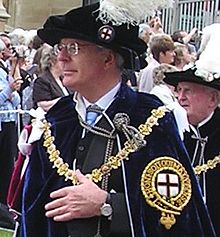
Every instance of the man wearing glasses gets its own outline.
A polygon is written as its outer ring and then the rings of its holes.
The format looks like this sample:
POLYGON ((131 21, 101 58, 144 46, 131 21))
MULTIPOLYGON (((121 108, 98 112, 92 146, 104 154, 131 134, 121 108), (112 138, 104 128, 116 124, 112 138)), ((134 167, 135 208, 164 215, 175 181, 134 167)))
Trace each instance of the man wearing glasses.
POLYGON ((43 237, 78 237, 111 236, 118 237, 143 236, 156 237, 215 236, 212 227, 199 191, 197 182, 190 165, 175 124, 172 113, 154 96, 142 93, 137 93, 121 82, 121 71, 123 67, 134 70, 138 68, 138 64, 143 67, 140 55, 146 51, 146 44, 138 38, 138 27, 125 24, 117 26, 110 23, 105 24, 97 18, 99 3, 85 7, 72 10, 61 16, 52 16, 48 18, 42 29, 38 30, 38 35, 47 43, 54 46, 63 67, 64 85, 76 93, 72 96, 68 96, 61 99, 50 109, 43 120, 37 120, 38 127, 43 134, 34 144, 28 167, 26 171, 22 196, 22 209, 21 236, 43 237))

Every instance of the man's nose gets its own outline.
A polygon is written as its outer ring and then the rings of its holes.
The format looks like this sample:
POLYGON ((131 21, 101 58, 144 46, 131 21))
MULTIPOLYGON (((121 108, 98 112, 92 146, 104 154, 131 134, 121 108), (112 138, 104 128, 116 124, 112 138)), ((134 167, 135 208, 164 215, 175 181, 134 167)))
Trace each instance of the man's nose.
POLYGON ((185 96, 183 92, 182 91, 178 91, 177 93, 177 97, 179 102, 183 101, 185 98, 185 96))
POLYGON ((62 49, 58 54, 57 56, 57 60, 61 61, 65 61, 69 60, 70 57, 66 49, 62 49))

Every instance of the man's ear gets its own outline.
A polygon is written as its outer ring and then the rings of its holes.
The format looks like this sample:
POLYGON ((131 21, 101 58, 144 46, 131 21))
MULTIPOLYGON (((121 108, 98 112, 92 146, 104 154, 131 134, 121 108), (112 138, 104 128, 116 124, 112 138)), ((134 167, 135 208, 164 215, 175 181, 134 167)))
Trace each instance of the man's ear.
POLYGON ((111 50, 107 50, 105 53, 104 58, 104 62, 107 69, 110 65, 111 67, 113 63, 114 64, 116 60, 116 55, 111 50))
POLYGON ((217 103, 218 105, 219 101, 219 98, 220 96, 218 91, 213 91, 211 92, 210 103, 211 107, 213 104, 213 107, 215 107, 217 103))

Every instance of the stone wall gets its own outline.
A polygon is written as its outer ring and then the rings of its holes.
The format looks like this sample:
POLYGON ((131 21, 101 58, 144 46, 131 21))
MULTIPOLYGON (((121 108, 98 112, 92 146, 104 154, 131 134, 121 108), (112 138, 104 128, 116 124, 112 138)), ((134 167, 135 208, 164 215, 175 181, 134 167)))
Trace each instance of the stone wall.
POLYGON ((11 16, 6 22, 7 27, 9 31, 15 28, 22 28, 26 30, 40 28, 45 21, 48 16, 54 14, 62 14, 72 8, 82 6, 82 0, 3 0, 3 3, 7 11, 11 16))

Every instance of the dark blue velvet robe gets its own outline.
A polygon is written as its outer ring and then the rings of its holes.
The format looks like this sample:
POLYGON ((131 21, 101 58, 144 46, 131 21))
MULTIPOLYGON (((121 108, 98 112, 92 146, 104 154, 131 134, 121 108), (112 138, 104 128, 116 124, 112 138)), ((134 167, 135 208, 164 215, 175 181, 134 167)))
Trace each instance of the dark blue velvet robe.
MULTIPOLYGON (((216 231, 218 236, 220 236, 220 179, 220 165, 218 164, 215 168, 210 170, 205 174, 206 180, 206 187, 207 203, 208 209, 216 231)), ((208 160, 212 160, 215 156, 219 154, 220 150, 220 108, 217 108, 214 113, 211 119, 204 124, 198 128, 200 134, 202 138, 208 137, 208 140, 205 146, 204 155, 206 164, 208 160)), ((191 131, 184 134, 184 143, 191 158, 192 158, 195 151, 196 144, 196 140, 191 137, 194 133, 191 131)), ((204 179, 203 178, 201 173, 200 180, 204 179)))
MULTIPOLYGON (((148 137, 146 135, 147 145, 139 151, 132 154, 129 160, 124 162, 127 181, 128 195, 135 237, 214 237, 213 229, 205 206, 202 200, 198 184, 193 172, 185 149, 178 134, 178 131, 172 113, 169 113, 159 121, 159 126, 154 126, 153 131, 148 137), (190 201, 184 209, 180 216, 176 216, 176 223, 170 230, 166 230, 160 223, 160 219, 161 213, 147 204, 141 192, 140 183, 142 171, 151 160, 161 156, 171 156, 181 161, 190 176, 193 190, 193 195, 190 201)), ((26 173, 23 191, 22 204, 22 216, 21 237, 67 237, 66 228, 65 224, 61 223, 56 223, 51 219, 45 217, 44 205, 50 201, 49 193, 61 187, 72 184, 64 181, 63 177, 58 176, 55 169, 52 169, 52 164, 48 161, 48 157, 42 145, 42 139, 34 144, 34 147, 26 173)), ((60 100, 47 114, 47 118, 52 124, 52 131, 56 138, 55 142, 58 148, 61 152, 61 156, 67 163, 72 164, 75 148, 81 136, 82 129, 78 121, 78 116, 75 110, 75 106, 71 95, 60 100)), ((123 84, 117 97, 107 111, 107 113, 112 120, 117 112, 124 112, 128 114, 131 120, 131 125, 136 127, 145 122, 150 115, 151 110, 161 105, 161 102, 155 97, 151 95, 140 93, 136 93, 123 84)), ((111 228, 120 228, 120 223, 113 218, 111 228)), ((124 141, 121 142, 123 147, 124 141)), ((117 237, 117 233, 113 236, 117 237)))

